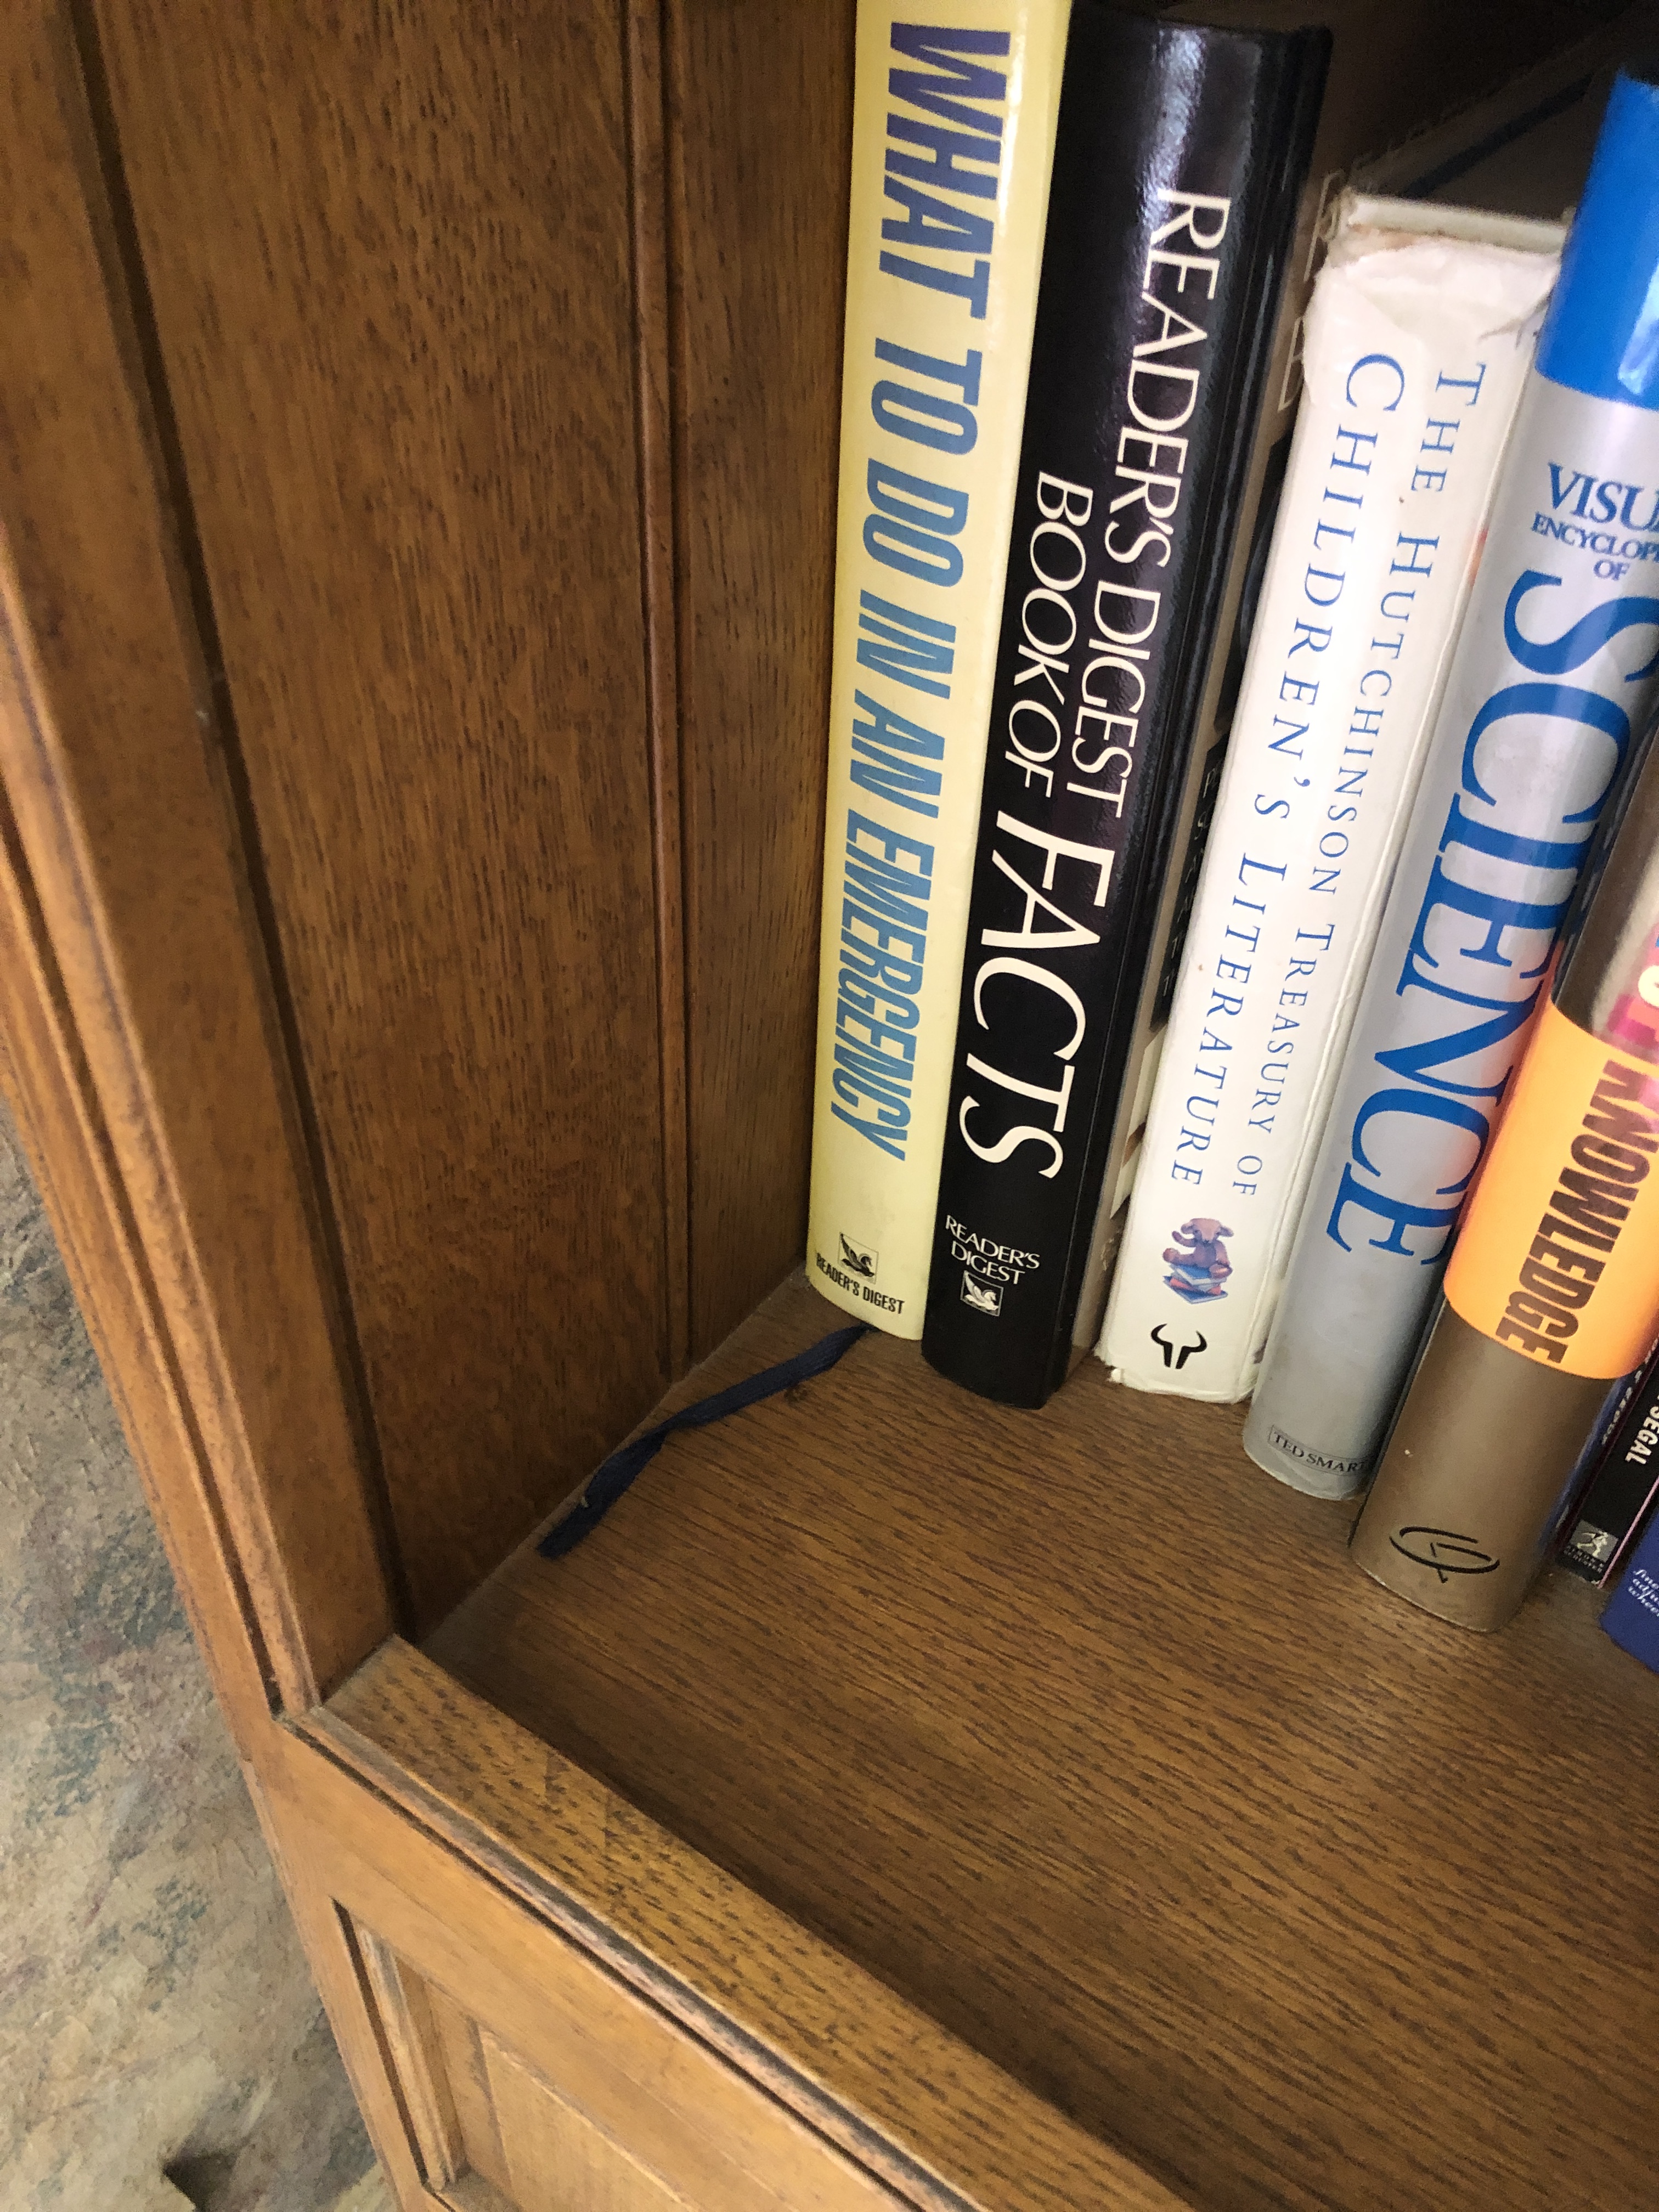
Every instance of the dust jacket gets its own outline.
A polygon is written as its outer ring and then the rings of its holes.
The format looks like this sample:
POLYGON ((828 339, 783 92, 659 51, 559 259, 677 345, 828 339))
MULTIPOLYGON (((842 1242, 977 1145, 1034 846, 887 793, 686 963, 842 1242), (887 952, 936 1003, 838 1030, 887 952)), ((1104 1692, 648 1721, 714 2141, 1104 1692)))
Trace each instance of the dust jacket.
POLYGON ((1308 319, 1302 409, 1100 1350, 1116 1378, 1133 1387, 1227 1402, 1249 1395, 1419 775, 1503 456, 1565 236, 1559 227, 1393 199, 1346 197, 1308 319))
POLYGON ((971 869, 1068 13, 1067 0, 862 0, 858 19, 808 1271, 815 1288, 866 1322, 911 1339, 921 1334, 971 869))

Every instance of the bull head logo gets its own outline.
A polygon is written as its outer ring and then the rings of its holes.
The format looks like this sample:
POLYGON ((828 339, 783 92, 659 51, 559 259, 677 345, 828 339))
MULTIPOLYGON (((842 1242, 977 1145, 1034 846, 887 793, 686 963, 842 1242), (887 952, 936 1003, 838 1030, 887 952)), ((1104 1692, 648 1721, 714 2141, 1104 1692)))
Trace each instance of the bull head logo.
POLYGON ((1163 1324, 1158 1324, 1150 1332, 1152 1340, 1160 1346, 1164 1366, 1180 1372, 1190 1357, 1207 1348, 1207 1340, 1200 1332, 1194 1341, 1176 1346, 1165 1335, 1163 1324))

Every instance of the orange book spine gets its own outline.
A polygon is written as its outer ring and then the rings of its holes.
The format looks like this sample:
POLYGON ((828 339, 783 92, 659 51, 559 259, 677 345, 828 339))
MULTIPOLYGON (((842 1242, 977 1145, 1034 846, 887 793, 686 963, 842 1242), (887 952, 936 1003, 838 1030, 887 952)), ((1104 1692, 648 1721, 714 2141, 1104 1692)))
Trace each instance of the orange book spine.
MULTIPOLYGON (((1638 1365, 1659 1324, 1659 1072, 1572 1023, 1555 1005, 1546 1006, 1444 1283, 1447 1303, 1469 1326, 1530 1359, 1573 1376, 1612 1380, 1638 1365)), ((1659 947, 1646 971, 1659 999, 1659 947)))

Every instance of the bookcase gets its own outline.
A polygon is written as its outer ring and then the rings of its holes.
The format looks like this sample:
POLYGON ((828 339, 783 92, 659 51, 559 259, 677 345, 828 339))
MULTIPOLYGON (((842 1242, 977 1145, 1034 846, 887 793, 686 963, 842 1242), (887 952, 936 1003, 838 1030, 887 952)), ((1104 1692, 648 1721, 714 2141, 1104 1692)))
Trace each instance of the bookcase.
MULTIPOLYGON (((1659 1686, 1595 1633, 1592 1593, 1552 1580, 1498 1638, 1444 1631, 1373 1589, 1343 1557, 1348 1511, 1283 1492, 1243 1460, 1237 1413, 1115 1392, 1091 1362, 1041 1415, 1004 1413, 949 1389, 909 1346, 872 1335, 829 1376, 670 1446, 596 1534, 557 1564, 526 1539, 629 1427, 810 1343, 836 1320, 802 1278, 852 29, 848 0, 431 0, 423 7, 20 0, 5 69, 9 312, 0 322, 5 651, 0 675, 0 1042, 11 1097, 378 2150, 403 2206, 586 2212, 663 2208, 1629 2207, 1650 2201, 1659 2104, 1645 2057, 1659 2032, 1659 1686)), ((1582 28, 1585 9, 1450 9, 1457 69, 1492 68, 1582 28)))

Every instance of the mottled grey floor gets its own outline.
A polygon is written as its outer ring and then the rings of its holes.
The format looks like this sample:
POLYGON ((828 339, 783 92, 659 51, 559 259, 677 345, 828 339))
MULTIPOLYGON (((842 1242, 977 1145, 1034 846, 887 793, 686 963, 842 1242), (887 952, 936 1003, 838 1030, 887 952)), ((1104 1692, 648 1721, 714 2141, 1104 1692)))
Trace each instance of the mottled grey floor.
POLYGON ((371 2156, 92 1352, 11 1128, 0 1109, 0 2212, 176 2212, 192 2202, 211 2212, 324 2212, 366 2172, 371 2156))

